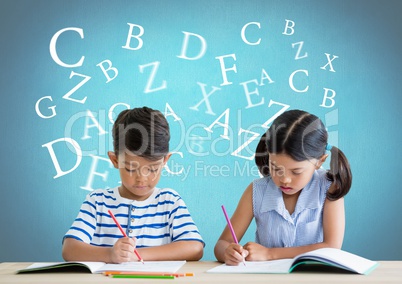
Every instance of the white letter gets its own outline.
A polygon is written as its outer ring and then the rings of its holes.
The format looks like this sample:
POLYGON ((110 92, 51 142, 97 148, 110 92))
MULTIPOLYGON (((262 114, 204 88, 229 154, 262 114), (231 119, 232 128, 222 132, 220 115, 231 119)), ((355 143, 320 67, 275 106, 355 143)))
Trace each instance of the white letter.
POLYGON ((83 85, 88 81, 92 78, 91 77, 86 75, 75 73, 73 70, 70 74, 70 79, 74 76, 76 75, 84 78, 84 79, 66 94, 61 98, 68 100, 69 100, 83 104, 84 104, 87 98, 87 97, 81 100, 77 100, 69 97, 83 85))
POLYGON ((259 29, 260 27, 260 23, 258 22, 250 22, 243 26, 243 27, 241 31, 241 37, 244 42, 249 45, 256 45, 260 44, 261 40, 261 38, 259 38, 257 42, 252 43, 247 40, 245 36, 245 31, 248 26, 252 24, 258 26, 259 29))
POLYGON ((109 60, 105 60, 96 65, 97 66, 99 66, 107 79, 106 83, 108 83, 117 77, 118 73, 118 69, 114 67, 112 67, 112 62, 109 60), (112 78, 108 75, 107 71, 108 71, 111 70, 114 72, 114 76, 112 78), (108 64, 108 68, 106 69, 104 68, 103 63, 107 63, 108 64))
POLYGON ((236 73, 237 73, 236 64, 232 64, 234 65, 230 68, 226 68, 225 70, 224 60, 222 60, 226 57, 230 57, 234 59, 236 62, 236 58, 235 54, 231 54, 227 55, 214 57, 220 61, 220 65, 223 79, 223 83, 219 85, 221 86, 228 85, 232 84, 232 82, 228 82, 227 80, 226 71, 228 71, 232 70, 236 73))
POLYGON ((238 135, 240 135, 245 132, 249 134, 250 134, 254 135, 248 140, 232 153, 231 154, 231 155, 246 159, 251 160, 254 158, 255 154, 255 152, 250 156, 249 157, 238 154, 239 152, 247 146, 253 141, 257 139, 260 135, 259 133, 258 133, 240 128, 238 135))
POLYGON ((329 65, 330 69, 329 71, 333 72, 337 72, 333 69, 332 62, 333 60, 339 57, 335 55, 334 54, 331 60, 330 58, 330 54, 326 53, 325 54, 327 58, 328 62, 325 66, 319 68, 325 70, 326 70, 326 66, 329 65))
POLYGON ((185 36, 182 47, 181 54, 178 56, 176 57, 190 60, 196 60, 201 58, 205 54, 207 46, 205 39, 201 36, 197 34, 188 32, 182 31, 185 35, 185 36), (201 40, 201 49, 199 53, 194 57, 190 57, 186 56, 187 47, 188 47, 189 36, 194 36, 201 40))
POLYGON ((206 84, 205 84, 198 82, 197 83, 201 88, 204 99, 202 100, 196 105, 189 108, 198 111, 198 107, 204 100, 207 107, 207 109, 206 113, 208 114, 215 115, 215 114, 212 110, 208 99, 216 90, 220 90, 221 89, 213 86, 212 85, 212 90, 210 93, 206 94, 205 88, 206 84))
POLYGON ((145 88, 144 93, 148 93, 158 91, 166 88, 166 81, 164 80, 161 86, 157 88, 151 89, 152 84, 159 66, 160 62, 157 61, 157 62, 150 63, 145 65, 139 65, 140 72, 143 73, 143 71, 144 67, 153 66, 152 70, 151 71, 149 79, 145 88))
POLYGON ((295 22, 290 20, 286 20, 286 23, 284 32, 281 34, 287 35, 291 35, 295 32, 293 28, 294 26, 295 28, 295 22), (289 33, 287 33, 288 28, 289 29, 292 31, 289 33), (291 25, 288 24, 290 23, 291 25))
POLYGON ((174 121, 182 120, 181 119, 181 118, 177 116, 171 107, 168 103, 166 103, 165 110, 165 117, 167 118, 168 116, 172 116, 174 117, 174 121), (168 114, 168 110, 170 111, 168 114))
POLYGON ((84 36, 83 31, 81 28, 69 27, 70 28, 65 28, 59 31, 52 37, 49 48, 50 50, 50 54, 53 60, 60 66, 70 68, 83 66, 82 65, 85 57, 83 55, 81 58, 76 64, 69 64, 62 62, 59 58, 57 54, 56 48, 56 44, 59 36, 64 32, 70 30, 77 32, 81 37, 83 40, 84 36))
MULTIPOLYGON (((174 172, 170 170, 169 166, 166 163, 164 167, 167 172, 174 175, 179 175, 183 172, 184 168, 182 167, 178 172, 174 172)), ((179 154, 180 157, 183 158, 183 153, 181 152, 172 152, 172 156, 174 154, 179 154)))
POLYGON ((219 136, 225 139, 230 140, 228 136, 229 124, 228 126, 229 120, 230 109, 228 108, 208 127, 206 128, 204 127, 205 130, 212 133, 213 131, 211 130, 215 123, 216 124, 217 124, 223 127, 224 127, 224 134, 219 136), (219 121, 222 116, 225 116, 225 123, 223 123, 219 122, 219 121))
POLYGON ((94 116, 91 111, 87 110, 86 121, 85 120, 84 136, 80 139, 84 140, 89 139, 92 137, 88 135, 88 129, 95 127, 99 129, 99 136, 107 133, 100 125, 98 121, 94 116), (89 124, 89 120, 90 118, 93 122, 93 124, 89 124))
POLYGON ((143 44, 143 42, 141 38, 140 37, 144 34, 144 30, 142 26, 134 24, 128 23, 127 23, 130 27, 129 32, 126 43, 126 45, 121 47, 123 48, 131 50, 137 50, 141 48, 143 44), (138 44, 137 47, 134 48, 130 47, 130 44, 131 38, 135 38, 138 40, 138 44), (134 27, 138 27, 140 31, 138 35, 133 35, 133 31, 134 27))
POLYGON ((335 102, 334 97, 336 96, 336 92, 334 90, 326 88, 324 88, 325 92, 322 104, 320 105, 321 107, 330 108, 334 106, 335 104, 335 102), (331 103, 328 107, 325 103, 327 99, 331 100, 331 103), (328 96, 328 91, 330 91, 332 92, 332 96, 328 96))
POLYGON ((53 101, 51 96, 46 96, 41 98, 37 101, 37 102, 35 106, 36 113, 37 113, 39 117, 46 119, 48 119, 54 117, 56 115, 56 111, 55 110, 56 106, 53 106, 47 108, 52 110, 52 115, 48 116, 43 115, 40 111, 39 108, 39 103, 44 99, 50 99, 48 100, 53 101))
POLYGON ((101 160, 109 162, 109 167, 111 168, 114 166, 113 165, 109 159, 102 157, 91 155, 90 155, 93 159, 92 165, 91 166, 90 173, 88 177, 87 184, 83 187, 79 187, 82 189, 90 191, 93 191, 92 184, 93 184, 94 176, 98 176, 102 177, 103 181, 107 181, 108 171, 106 171, 103 173, 96 172, 95 170, 97 166, 98 162, 98 160, 101 160))
POLYGON ((270 125, 276 118, 287 110, 290 106, 290 105, 285 104, 278 102, 276 102, 272 100, 270 100, 268 107, 271 107, 273 104, 282 106, 282 108, 273 116, 265 122, 262 126, 263 127, 268 129, 270 125))
POLYGON ((109 121, 113 124, 114 122, 113 117, 112 117, 114 113, 114 108, 119 105, 122 105, 126 107, 126 109, 130 109, 130 105, 129 105, 125 103, 117 103, 113 105, 112 105, 109 110, 108 115, 109 121))
POLYGON ((309 86, 308 86, 304 89, 303 90, 299 90, 294 87, 293 80, 294 75, 299 72, 303 72, 304 73, 308 76, 308 71, 306 70, 297 70, 295 71, 290 75, 289 80, 289 86, 292 87, 290 88, 296 92, 307 92, 309 88, 309 86))
POLYGON ((250 92, 248 89, 248 83, 254 83, 257 85, 258 85, 258 81, 256 79, 245 82, 239 84, 243 86, 248 104, 245 109, 253 107, 263 104, 264 104, 264 97, 259 103, 255 104, 252 104, 251 100, 250 95, 254 94, 258 96, 259 96, 258 88, 255 88, 253 92, 250 92))
POLYGON ((74 139, 65 137, 66 138, 61 138, 42 145, 42 147, 47 147, 48 150, 52 160, 57 173, 53 178, 55 179, 62 176, 67 174, 73 171, 77 168, 80 163, 82 159, 82 154, 81 149, 79 145, 74 139), (75 151, 77 159, 75 164, 74 167, 67 171, 62 171, 59 164, 54 151, 52 145, 59 142, 63 142, 63 141, 71 144, 73 147, 75 151))
POLYGON ((299 47, 296 54, 295 59, 296 60, 304 58, 308 56, 307 51, 304 55, 300 57, 300 53, 304 43, 302 40, 301 42, 293 43, 292 45, 292 49, 293 47, 294 49, 295 45, 299 45, 299 47))
POLYGON ((262 70, 261 77, 260 86, 263 86, 264 85, 263 81, 265 80, 263 79, 268 79, 268 80, 270 84, 275 82, 269 77, 269 76, 263 68, 262 70))

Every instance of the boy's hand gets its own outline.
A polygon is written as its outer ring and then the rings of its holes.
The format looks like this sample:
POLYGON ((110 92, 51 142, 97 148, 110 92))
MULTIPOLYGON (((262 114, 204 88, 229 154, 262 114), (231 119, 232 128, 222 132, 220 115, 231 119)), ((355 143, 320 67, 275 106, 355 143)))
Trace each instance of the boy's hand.
POLYGON ((248 256, 249 252, 242 247, 241 245, 233 243, 232 243, 226 248, 224 256, 225 262, 228 265, 237 265, 242 262, 243 262, 244 258, 248 256))
POLYGON ((136 239, 134 238, 123 237, 118 240, 114 245, 111 251, 111 262, 114 263, 119 263, 133 261, 132 259, 137 259, 137 258, 134 253, 134 250, 136 246, 136 239))

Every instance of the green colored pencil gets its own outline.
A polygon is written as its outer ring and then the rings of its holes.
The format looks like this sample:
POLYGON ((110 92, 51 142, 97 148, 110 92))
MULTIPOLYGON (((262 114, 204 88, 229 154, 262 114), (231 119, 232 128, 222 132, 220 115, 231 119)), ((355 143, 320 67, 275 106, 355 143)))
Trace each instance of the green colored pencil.
POLYGON ((110 277, 115 278, 138 278, 155 279, 174 279, 175 277, 171 275, 141 275, 119 274, 115 274, 113 275, 109 275, 110 277))

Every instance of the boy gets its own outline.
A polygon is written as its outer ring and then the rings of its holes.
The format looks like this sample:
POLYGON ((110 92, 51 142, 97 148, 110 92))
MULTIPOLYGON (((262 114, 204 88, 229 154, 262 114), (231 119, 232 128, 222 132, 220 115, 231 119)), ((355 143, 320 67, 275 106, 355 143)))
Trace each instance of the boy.
POLYGON ((62 256, 67 261, 98 261, 110 263, 118 263, 130 261, 138 261, 134 248, 144 260, 199 260, 203 254, 204 243, 191 217, 183 200, 174 190, 167 188, 161 189, 156 187, 160 177, 162 169, 170 157, 169 148, 170 133, 168 123, 161 112, 145 107, 124 111, 119 114, 113 126, 113 136, 114 152, 108 152, 109 157, 115 168, 119 169, 121 180, 121 186, 105 190, 95 190, 90 193, 82 205, 79 213, 63 240, 62 256), (125 231, 128 237, 123 236, 107 211, 111 210, 125 231))

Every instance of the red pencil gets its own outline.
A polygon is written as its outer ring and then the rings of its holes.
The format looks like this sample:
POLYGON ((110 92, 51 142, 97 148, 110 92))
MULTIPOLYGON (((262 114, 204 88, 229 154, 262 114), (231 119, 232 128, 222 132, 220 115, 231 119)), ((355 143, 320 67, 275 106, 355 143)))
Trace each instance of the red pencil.
MULTIPOLYGON (((115 217, 113 213, 109 210, 108 211, 108 212, 117 226, 120 230, 124 237, 128 237, 123 229, 116 218, 115 217)), ((144 264, 144 262, 142 258, 136 249, 134 249, 134 252, 139 260, 144 264)))

